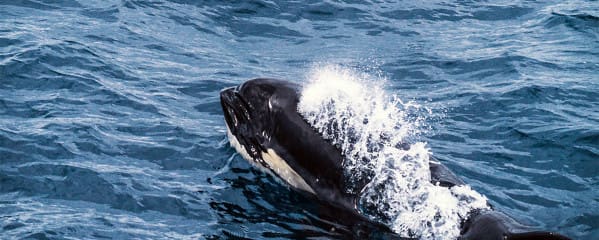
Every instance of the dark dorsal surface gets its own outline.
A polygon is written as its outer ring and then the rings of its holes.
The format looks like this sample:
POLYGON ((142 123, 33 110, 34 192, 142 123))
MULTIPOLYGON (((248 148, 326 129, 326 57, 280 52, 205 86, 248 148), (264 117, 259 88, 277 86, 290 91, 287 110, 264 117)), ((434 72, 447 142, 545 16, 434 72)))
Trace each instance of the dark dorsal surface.
POLYGON ((567 240, 568 238, 555 232, 536 231, 517 222, 508 216, 498 211, 483 211, 472 213, 469 219, 462 225, 462 235, 459 239, 466 240, 567 240))

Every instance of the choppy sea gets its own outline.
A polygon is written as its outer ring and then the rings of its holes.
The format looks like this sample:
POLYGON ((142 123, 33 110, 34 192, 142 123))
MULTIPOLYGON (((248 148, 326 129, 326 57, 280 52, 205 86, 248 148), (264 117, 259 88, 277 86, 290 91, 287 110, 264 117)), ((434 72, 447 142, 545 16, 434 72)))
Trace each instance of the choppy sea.
POLYGON ((593 1, 234 1, 172 1, 0 0, 0 239, 137 239, 269 238, 336 237, 312 209, 313 202, 252 167, 228 145, 218 91, 256 77, 275 77, 302 83, 307 81, 308 72, 323 63, 340 65, 363 72, 383 75, 387 92, 431 109, 426 131, 419 135, 431 152, 473 188, 486 196, 495 208, 531 226, 560 232, 575 239, 599 239, 599 2, 593 1))

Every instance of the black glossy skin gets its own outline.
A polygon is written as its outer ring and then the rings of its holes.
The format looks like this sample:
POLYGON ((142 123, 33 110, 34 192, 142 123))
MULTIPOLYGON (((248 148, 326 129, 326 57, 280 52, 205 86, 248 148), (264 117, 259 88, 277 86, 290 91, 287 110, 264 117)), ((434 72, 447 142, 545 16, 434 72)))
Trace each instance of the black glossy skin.
MULTIPOLYGON (((298 86, 287 82, 268 79, 256 79, 245 83, 236 88, 225 89, 221 93, 221 101, 225 115, 225 119, 233 135, 235 135, 252 157, 259 161, 261 157, 260 152, 266 152, 269 148, 273 150, 286 161, 288 165, 296 171, 316 193, 318 199, 343 205, 346 209, 355 209, 355 197, 344 194, 342 189, 344 189, 341 163, 342 159, 339 151, 317 134, 297 112, 298 95, 297 94, 298 86)), ((267 165, 261 162, 267 169, 267 165)))
MULTIPOLYGON (((342 164, 343 158, 339 150, 320 136, 301 116, 297 111, 297 106, 299 99, 300 86, 290 82, 273 79, 252 79, 235 88, 228 88, 221 91, 221 101, 226 123, 233 134, 245 148, 253 159, 268 168, 268 165, 261 161, 261 152, 265 152, 269 149, 273 149, 293 170, 297 172, 314 191, 317 199, 348 213, 352 216, 367 221, 358 211, 356 205, 357 197, 344 192, 345 187, 342 164)), ((461 239, 568 239, 558 234, 535 231, 519 224, 507 216, 495 211, 486 211, 479 213, 473 213, 469 219, 463 224, 461 239)), ((442 164, 430 161, 431 182, 446 187, 465 184, 458 177, 442 164)), ((308 194, 313 195, 299 189, 295 189, 308 194)))

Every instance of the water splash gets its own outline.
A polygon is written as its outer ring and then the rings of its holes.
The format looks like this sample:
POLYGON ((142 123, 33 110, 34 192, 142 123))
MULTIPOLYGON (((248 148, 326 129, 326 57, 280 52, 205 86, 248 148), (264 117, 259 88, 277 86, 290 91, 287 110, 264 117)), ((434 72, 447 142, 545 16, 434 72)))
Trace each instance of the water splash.
POLYGON ((424 142, 413 141, 426 124, 426 115, 421 113, 430 111, 414 102, 404 102, 396 96, 389 96, 384 90, 385 79, 335 65, 326 65, 312 70, 302 92, 298 107, 298 111, 316 130, 340 149, 344 157, 344 166, 348 193, 359 194, 361 211, 374 219, 387 223, 394 231, 405 236, 432 239, 449 239, 458 237, 461 223, 473 209, 488 208, 487 199, 467 186, 443 187, 432 184, 429 167, 429 150, 424 142))

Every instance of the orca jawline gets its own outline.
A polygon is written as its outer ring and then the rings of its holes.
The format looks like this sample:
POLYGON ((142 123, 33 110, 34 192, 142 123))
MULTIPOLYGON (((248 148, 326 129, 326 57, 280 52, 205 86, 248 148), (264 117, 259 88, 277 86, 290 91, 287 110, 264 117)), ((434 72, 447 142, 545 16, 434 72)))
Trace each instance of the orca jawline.
POLYGON ((310 187, 302 177, 287 164, 285 160, 280 157, 274 150, 269 148, 266 152, 261 152, 262 160, 267 163, 268 167, 266 167, 259 163, 253 158, 250 155, 245 148, 232 133, 228 125, 227 126, 227 136, 230 143, 243 158, 262 171, 271 174, 275 179, 280 180, 293 187, 316 195, 315 191, 310 187))

